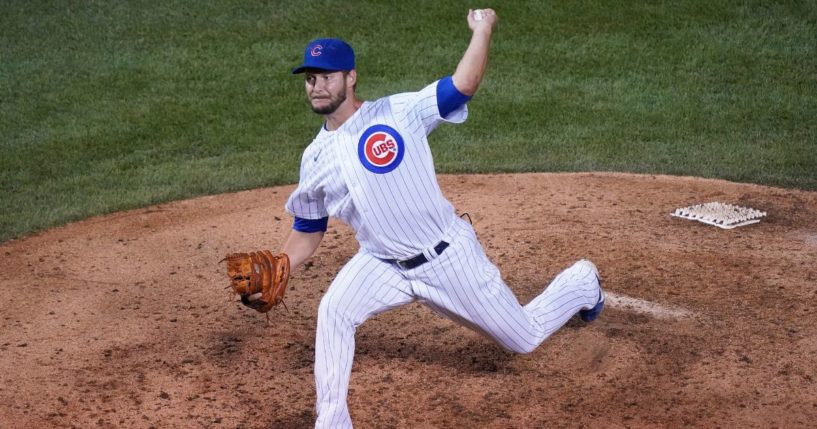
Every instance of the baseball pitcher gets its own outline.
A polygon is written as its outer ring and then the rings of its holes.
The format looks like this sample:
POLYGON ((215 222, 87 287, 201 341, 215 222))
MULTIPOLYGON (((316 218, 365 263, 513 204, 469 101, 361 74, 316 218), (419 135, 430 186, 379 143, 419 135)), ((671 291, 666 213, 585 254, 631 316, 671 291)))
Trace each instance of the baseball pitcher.
MULTIPOLYGON (((304 75, 305 93, 313 111, 323 116, 323 125, 302 156, 299 184, 286 203, 286 210, 294 216, 294 225, 281 250, 293 270, 305 262, 319 247, 331 215, 354 228, 360 251, 340 270, 320 302, 317 325, 314 372, 317 391, 317 428, 352 428, 346 400, 353 360, 355 329, 373 315, 417 301, 423 303, 438 313, 491 338, 507 350, 528 354, 577 313, 587 322, 597 318, 604 305, 597 267, 583 259, 559 274, 536 298, 523 307, 503 280, 496 266, 487 258, 470 224, 456 215, 455 210, 439 189, 427 136, 442 123, 462 124, 468 116, 467 103, 478 89, 486 69, 490 42, 498 17, 491 8, 467 13, 467 23, 473 35, 454 73, 433 82, 418 91, 392 95, 372 101, 360 100, 355 93, 357 74, 353 49, 343 40, 328 38, 311 41, 304 51, 303 63, 292 72, 304 75)), ((261 293, 241 296, 248 305, 261 298, 261 293)), ((271 265, 262 258, 259 266, 271 265)), ((262 303, 252 308, 268 308, 262 303)))

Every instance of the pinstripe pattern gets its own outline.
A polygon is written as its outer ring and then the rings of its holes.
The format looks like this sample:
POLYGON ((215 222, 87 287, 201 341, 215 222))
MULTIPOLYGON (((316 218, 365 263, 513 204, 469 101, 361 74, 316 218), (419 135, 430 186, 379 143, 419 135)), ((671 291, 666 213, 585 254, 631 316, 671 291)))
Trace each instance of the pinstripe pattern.
POLYGON ((344 266, 321 301, 318 313, 318 327, 316 335, 315 360, 315 376, 318 400, 317 405, 318 418, 316 428, 336 428, 351 427, 351 420, 348 411, 346 398, 354 351, 354 330, 367 319, 381 312, 413 302, 410 285, 395 268, 362 250, 344 266))
POLYGON ((381 260, 362 249, 341 271, 322 300, 319 308, 315 363, 317 394, 318 428, 351 428, 351 420, 347 406, 347 393, 354 351, 354 334, 357 327, 371 316, 418 300, 442 315, 484 334, 506 349, 520 353, 529 353, 563 325, 580 310, 592 308, 598 299, 599 285, 596 268, 590 261, 580 261, 559 274, 542 293, 525 306, 521 306, 512 292, 502 280, 498 270, 486 257, 470 225, 457 217, 449 233, 451 245, 437 258, 415 269, 405 271, 381 260))
POLYGON ((331 216, 341 219, 355 229, 361 250, 341 269, 319 305, 315 352, 318 428, 347 428, 352 426, 347 406, 347 393, 354 353, 355 329, 371 316, 418 300, 442 315, 484 334, 506 349, 521 353, 530 352, 580 310, 592 308, 600 295, 596 268, 589 261, 580 261, 557 276, 542 294, 523 307, 501 278, 499 271, 486 257, 470 225, 456 216, 454 208, 443 195, 437 182, 427 136, 442 122, 462 123, 468 116, 465 104, 444 119, 439 116, 435 82, 418 92, 400 94, 363 104, 340 128, 331 132, 323 128, 305 151, 302 159, 299 185, 286 203, 287 212, 304 219, 318 219, 331 216), (366 165, 359 155, 358 148, 368 130, 383 131, 382 124, 399 134, 404 142, 402 162, 384 172, 366 165), (431 262, 410 270, 402 270, 383 259, 405 259, 424 253, 431 262), (439 257, 432 249, 442 238, 451 244, 439 257))
POLYGON ((467 107, 463 105, 444 119, 439 116, 436 100, 436 81, 418 92, 399 94, 363 104, 360 109, 338 129, 330 132, 322 128, 315 140, 307 147, 302 158, 299 185, 287 201, 286 208, 289 213, 305 219, 317 219, 328 216, 339 218, 354 229, 361 247, 373 254, 386 259, 403 259, 417 254, 430 245, 437 243, 454 218, 454 209, 439 189, 427 135, 443 122, 461 123, 467 118, 467 107), (405 141, 405 153, 402 163, 393 171, 387 174, 375 174, 365 168, 358 158, 358 145, 361 135, 374 124, 386 124, 397 130, 405 141))

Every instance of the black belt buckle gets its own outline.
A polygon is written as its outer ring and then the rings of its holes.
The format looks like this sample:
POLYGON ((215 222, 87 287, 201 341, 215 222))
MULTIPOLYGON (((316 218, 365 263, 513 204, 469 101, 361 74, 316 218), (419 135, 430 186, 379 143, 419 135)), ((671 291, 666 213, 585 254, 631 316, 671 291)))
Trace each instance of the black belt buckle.
MULTIPOLYGON (((406 260, 398 261, 393 261, 397 266, 404 270, 412 269, 420 266, 429 261, 423 253, 406 260)), ((439 255, 449 246, 449 242, 442 241, 434 247, 435 252, 439 255)))

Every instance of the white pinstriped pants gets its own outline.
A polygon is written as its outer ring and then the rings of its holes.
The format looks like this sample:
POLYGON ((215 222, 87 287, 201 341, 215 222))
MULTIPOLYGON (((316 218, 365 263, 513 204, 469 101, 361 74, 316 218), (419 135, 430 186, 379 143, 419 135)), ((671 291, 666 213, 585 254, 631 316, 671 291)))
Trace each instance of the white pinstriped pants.
POLYGON ((499 271, 486 257, 470 225, 458 217, 450 234, 450 246, 438 257, 412 270, 404 270, 360 250, 341 270, 320 302, 317 326, 314 369, 317 392, 317 428, 351 428, 352 424, 347 405, 347 394, 354 353, 356 328, 370 317, 418 300, 446 317, 486 335, 508 350, 520 353, 529 353, 582 309, 591 309, 599 298, 599 284, 595 266, 587 261, 580 261, 558 275, 544 291, 525 306, 521 306, 513 293, 502 280, 499 271))

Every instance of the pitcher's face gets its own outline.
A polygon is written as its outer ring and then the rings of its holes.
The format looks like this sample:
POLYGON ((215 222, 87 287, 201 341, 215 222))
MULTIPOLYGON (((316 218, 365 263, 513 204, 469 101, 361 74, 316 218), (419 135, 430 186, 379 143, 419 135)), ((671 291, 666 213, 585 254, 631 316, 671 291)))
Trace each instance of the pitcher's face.
POLYGON ((331 72, 325 71, 307 71, 305 74, 305 88, 312 110, 316 113, 325 115, 334 113, 338 108, 347 98, 347 84, 348 72, 342 71, 331 72))

